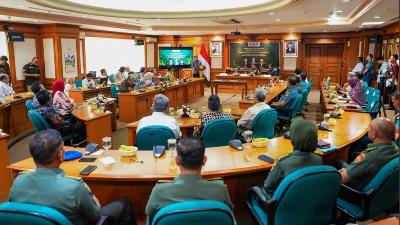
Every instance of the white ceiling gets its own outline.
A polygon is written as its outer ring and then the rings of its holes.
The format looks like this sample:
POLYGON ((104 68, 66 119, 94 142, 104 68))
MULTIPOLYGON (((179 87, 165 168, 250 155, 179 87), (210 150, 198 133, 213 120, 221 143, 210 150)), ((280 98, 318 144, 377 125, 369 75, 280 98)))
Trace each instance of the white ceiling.
MULTIPOLYGON (((399 19, 399 0, 352 0, 348 1, 340 0, 299 0, 297 4, 280 9, 247 15, 240 15, 228 17, 215 17, 170 19, 154 18, 150 19, 113 17, 85 14, 62 10, 58 10, 41 6, 25 0, 0 0, 0 7, 5 7, 22 10, 53 14, 88 19, 140 26, 139 30, 100 26, 87 23, 77 24, 84 28, 141 34, 160 35, 174 34, 181 35, 212 34, 222 34, 229 33, 235 29, 236 25, 223 25, 215 21, 223 21, 234 19, 241 21, 237 28, 244 33, 268 33, 291 32, 338 32, 353 31, 367 28, 384 26, 394 22, 394 19, 399 19), (351 13, 364 1, 375 3, 368 7, 353 20, 348 17, 353 14, 351 13), (331 13, 339 10, 343 12, 336 12, 336 24, 343 24, 341 25, 329 25, 328 19, 331 13), (364 22, 376 22, 380 21, 385 22, 380 25, 359 27, 364 22)), ((225 3, 229 0, 167 0, 145 0, 146 4, 142 4, 136 8, 132 3, 126 5, 127 9, 145 10, 147 9, 157 11, 162 10, 169 11, 173 9, 184 11, 189 9, 190 6, 200 9, 208 10, 211 9, 220 9, 224 5, 217 4, 211 8, 212 2, 223 2, 230 7, 242 7, 251 2, 259 4, 261 2, 269 2, 260 0, 248 0, 234 1, 230 0, 230 2, 239 2, 234 5, 225 3), (176 4, 168 8, 163 5, 172 2, 183 2, 186 4, 176 4), (206 2, 203 7, 198 5, 202 2, 206 2)), ((137 0, 68 0, 89 4, 97 3, 97 7, 105 7, 111 5, 115 8, 122 8, 124 2, 137 2, 137 0)), ((0 10, 0 20, 41 24, 59 22, 61 21, 45 20, 36 20, 32 18, 17 17, 5 15, 0 10)))

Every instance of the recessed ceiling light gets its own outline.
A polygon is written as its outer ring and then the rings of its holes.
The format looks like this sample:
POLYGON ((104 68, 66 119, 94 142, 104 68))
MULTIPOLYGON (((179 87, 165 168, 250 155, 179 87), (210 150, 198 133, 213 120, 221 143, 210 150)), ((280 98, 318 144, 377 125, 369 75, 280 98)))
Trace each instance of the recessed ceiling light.
POLYGON ((159 18, 156 20, 160 21, 162 19, 159 18))
POLYGON ((326 33, 327 31, 326 30, 322 31, 326 33))
POLYGON ((17 7, 21 8, 25 8, 25 6, 24 5, 20 5, 17 7))
POLYGON ((87 15, 82 15, 82 17, 87 18, 87 15))
POLYGON ((357 26, 361 28, 364 26, 360 25, 361 26, 357 26))
POLYGON ((372 18, 376 19, 380 19, 382 17, 378 16, 375 16, 372 18))
POLYGON ((343 13, 345 11, 341 10, 336 10, 336 13, 343 13))
POLYGON ((279 22, 280 21, 281 21, 278 17, 275 21, 279 22))
POLYGON ((384 23, 384 21, 379 21, 375 22, 364 22, 360 25, 379 25, 384 23))
POLYGON ((274 15, 274 12, 270 12, 269 15, 274 15))
POLYGON ((185 23, 181 22, 178 24, 182 25, 185 23))
POLYGON ((352 1, 350 0, 342 0, 342 2, 346 3, 352 1))

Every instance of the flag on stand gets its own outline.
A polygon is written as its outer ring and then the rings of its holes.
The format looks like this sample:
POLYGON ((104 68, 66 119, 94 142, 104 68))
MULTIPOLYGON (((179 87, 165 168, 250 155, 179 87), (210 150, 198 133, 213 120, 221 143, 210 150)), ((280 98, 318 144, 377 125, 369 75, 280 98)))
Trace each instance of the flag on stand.
POLYGON ((203 72, 204 75, 209 82, 210 80, 210 70, 211 60, 207 53, 206 48, 204 44, 204 42, 201 46, 200 55, 199 54, 198 58, 201 63, 205 68, 203 72))

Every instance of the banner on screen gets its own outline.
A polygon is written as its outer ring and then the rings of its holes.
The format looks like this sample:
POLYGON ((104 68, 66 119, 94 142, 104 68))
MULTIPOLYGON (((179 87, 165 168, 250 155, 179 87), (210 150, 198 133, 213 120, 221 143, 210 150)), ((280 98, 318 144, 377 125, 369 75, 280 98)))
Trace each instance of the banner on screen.
POLYGON ((252 42, 234 43, 230 43, 229 49, 230 59, 230 67, 238 67, 236 66, 244 67, 246 60, 249 67, 253 59, 258 65, 261 59, 265 65, 272 63, 275 67, 279 67, 279 41, 272 41, 270 42, 252 42))
POLYGON ((193 57, 193 49, 190 47, 160 47, 159 50, 159 67, 162 68, 173 67, 186 68, 190 68, 192 63, 193 57))

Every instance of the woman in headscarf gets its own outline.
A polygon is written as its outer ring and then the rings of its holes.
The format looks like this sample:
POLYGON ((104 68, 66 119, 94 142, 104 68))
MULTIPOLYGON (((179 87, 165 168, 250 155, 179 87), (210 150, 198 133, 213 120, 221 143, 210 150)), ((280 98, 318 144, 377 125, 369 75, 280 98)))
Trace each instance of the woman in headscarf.
POLYGON ((356 102, 359 105, 363 105, 366 103, 364 95, 363 86, 359 78, 355 77, 350 77, 348 81, 349 85, 351 88, 349 92, 349 94, 352 100, 356 102))
POLYGON ((293 146, 293 152, 283 156, 276 160, 275 166, 273 167, 264 183, 264 188, 267 194, 267 197, 271 197, 282 180, 290 173, 302 168, 312 166, 322 165, 322 160, 320 156, 313 153, 316 149, 318 141, 318 137, 317 130, 316 126, 308 120, 302 117, 298 117, 293 120, 290 128, 291 138, 291 142, 293 146))
POLYGON ((53 105, 60 111, 62 115, 70 114, 71 113, 73 109, 73 105, 72 101, 64 92, 65 86, 64 81, 60 80, 56 80, 53 84, 53 105))

